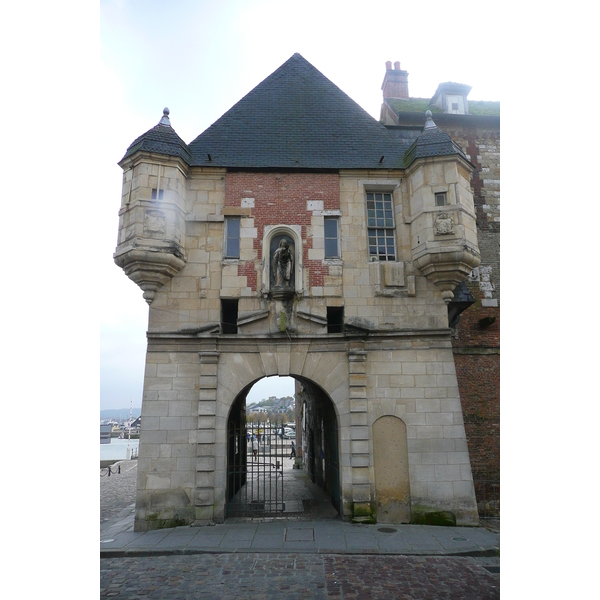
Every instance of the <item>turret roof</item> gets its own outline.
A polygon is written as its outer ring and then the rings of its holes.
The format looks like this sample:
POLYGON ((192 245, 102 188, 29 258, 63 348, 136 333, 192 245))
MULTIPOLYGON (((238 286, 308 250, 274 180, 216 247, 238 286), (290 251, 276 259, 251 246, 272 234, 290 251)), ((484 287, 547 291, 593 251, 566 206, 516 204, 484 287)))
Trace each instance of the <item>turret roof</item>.
POLYGON ((177 134, 170 124, 169 113, 169 108, 163 109, 163 116, 157 125, 140 136, 129 146, 122 160, 141 150, 144 151, 153 152, 170 156, 179 156, 189 164, 191 161, 191 155, 187 145, 177 134))
POLYGON ((432 119, 432 113, 428 110, 426 113, 426 121, 423 132, 419 136, 411 145, 404 155, 404 161, 407 168, 415 160, 419 158, 439 156, 458 155, 468 162, 467 157, 458 144, 456 144, 448 134, 436 126, 432 119))

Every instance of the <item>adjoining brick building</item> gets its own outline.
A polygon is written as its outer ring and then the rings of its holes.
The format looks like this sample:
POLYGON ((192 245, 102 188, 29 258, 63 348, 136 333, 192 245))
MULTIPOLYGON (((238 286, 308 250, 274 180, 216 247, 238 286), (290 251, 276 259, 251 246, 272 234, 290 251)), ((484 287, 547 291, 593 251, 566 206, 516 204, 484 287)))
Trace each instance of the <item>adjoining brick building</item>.
POLYGON ((388 62, 382 87, 383 97, 380 120, 386 126, 406 131, 422 127, 423 111, 430 109, 438 127, 448 133, 461 148, 474 167, 471 178, 477 223, 478 246, 481 254, 481 264, 466 278, 465 287, 471 297, 467 301, 473 305, 450 324, 453 329, 452 342, 472 469, 478 501, 493 498, 494 491, 499 495, 500 465, 500 201, 500 103, 491 101, 471 101, 467 99, 471 88, 467 85, 450 82, 441 83, 431 98, 411 98, 408 89, 408 73, 400 68, 400 64, 388 62))
POLYGON ((188 145, 174 131, 166 108, 159 124, 134 141, 119 164, 125 170, 115 262, 141 287, 150 306, 136 505, 136 531, 180 524, 218 522, 228 517, 230 501, 248 481, 234 481, 231 464, 246 453, 245 414, 245 395, 260 378, 277 375, 294 377, 301 385, 302 444, 310 477, 326 490, 341 517, 358 521, 423 522, 441 515, 462 524, 477 524, 478 516, 459 389, 461 354, 455 348, 471 346, 459 336, 454 342, 448 320, 463 310, 464 282, 481 263, 470 177, 476 166, 456 142, 423 111, 418 127, 388 126, 375 120, 297 53, 188 145))

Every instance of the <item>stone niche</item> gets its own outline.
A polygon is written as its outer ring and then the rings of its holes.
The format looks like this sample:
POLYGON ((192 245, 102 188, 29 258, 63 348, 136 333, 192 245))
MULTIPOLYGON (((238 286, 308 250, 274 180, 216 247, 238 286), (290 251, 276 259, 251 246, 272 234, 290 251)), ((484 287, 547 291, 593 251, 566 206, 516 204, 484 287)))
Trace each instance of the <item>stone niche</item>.
POLYGON ((296 225, 277 225, 265 227, 264 232, 262 253, 263 259, 263 266, 262 291, 263 295, 276 299, 282 299, 303 294, 302 281, 302 248, 301 227, 296 225))

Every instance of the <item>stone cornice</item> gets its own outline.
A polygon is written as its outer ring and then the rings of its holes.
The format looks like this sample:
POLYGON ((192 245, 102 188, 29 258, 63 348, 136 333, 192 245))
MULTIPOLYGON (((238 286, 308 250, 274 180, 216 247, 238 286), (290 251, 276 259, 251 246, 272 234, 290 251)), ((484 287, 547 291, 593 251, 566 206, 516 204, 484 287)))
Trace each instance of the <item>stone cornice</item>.
POLYGON ((138 151, 118 163, 118 164, 124 171, 144 163, 149 163, 154 165, 158 164, 178 168, 186 178, 189 176, 190 168, 188 164, 180 157, 167 155, 145 151, 138 151))
POLYGON ((474 211, 470 211, 468 208, 461 204, 450 204, 448 205, 431 207, 427 208, 423 208, 411 215, 404 215, 404 224, 410 224, 420 216, 427 213, 439 213, 462 212, 468 215, 474 219, 476 219, 476 215, 474 211))
POLYGON ((447 155, 423 157, 416 158, 405 171, 405 177, 409 176, 420 167, 427 164, 449 162, 460 162, 467 169, 469 173, 475 169, 475 165, 458 154, 447 154, 447 155))

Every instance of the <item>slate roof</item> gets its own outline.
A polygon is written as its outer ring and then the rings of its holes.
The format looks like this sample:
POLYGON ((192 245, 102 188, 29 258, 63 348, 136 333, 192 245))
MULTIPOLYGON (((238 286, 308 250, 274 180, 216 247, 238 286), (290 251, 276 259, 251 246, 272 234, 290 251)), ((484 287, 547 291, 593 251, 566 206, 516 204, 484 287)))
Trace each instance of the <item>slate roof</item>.
POLYGON ((189 164, 191 163, 191 156, 187 144, 180 138, 172 127, 168 116, 169 111, 165 108, 160 122, 156 126, 137 138, 128 148, 120 162, 131 155, 140 150, 158 153, 171 156, 179 156, 189 164))
POLYGON ((300 55, 296 53, 272 74, 259 84, 212 125, 187 146, 171 126, 167 108, 159 124, 139 137, 131 144, 122 160, 140 150, 180 157, 191 166, 262 169, 305 169, 316 170, 404 168, 420 157, 459 154, 466 159, 465 155, 447 134, 434 126, 422 132, 387 128, 371 116, 300 55))
POLYGON ((365 168, 372 169, 403 168, 403 154, 413 139, 392 133, 365 111, 300 55, 296 53, 280 67, 251 91, 189 145, 193 165, 238 168, 322 169, 365 168))
POLYGON ((459 155, 466 161, 470 163, 459 145, 454 142, 449 135, 435 125, 431 117, 431 112, 427 111, 427 120, 423 131, 406 152, 404 156, 405 167, 408 167, 415 160, 419 158, 438 156, 459 155))

